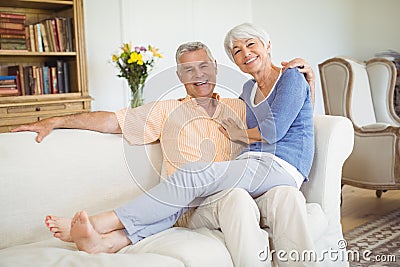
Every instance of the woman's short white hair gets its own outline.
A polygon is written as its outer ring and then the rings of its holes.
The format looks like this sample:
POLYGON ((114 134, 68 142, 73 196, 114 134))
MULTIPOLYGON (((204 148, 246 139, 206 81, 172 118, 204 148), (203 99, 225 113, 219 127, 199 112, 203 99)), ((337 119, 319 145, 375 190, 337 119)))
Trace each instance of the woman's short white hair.
POLYGON ((268 34, 265 30, 258 26, 250 23, 243 23, 233 28, 226 34, 224 42, 224 46, 226 53, 230 59, 234 62, 234 59, 232 54, 233 42, 233 41, 243 39, 253 38, 255 37, 259 39, 263 44, 266 48, 270 40, 270 38, 268 34))

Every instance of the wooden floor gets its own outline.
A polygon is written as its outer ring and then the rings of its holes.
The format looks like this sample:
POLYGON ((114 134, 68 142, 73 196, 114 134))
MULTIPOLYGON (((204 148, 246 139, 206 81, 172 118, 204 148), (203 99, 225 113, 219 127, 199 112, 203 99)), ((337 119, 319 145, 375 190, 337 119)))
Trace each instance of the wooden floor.
POLYGON ((400 190, 394 190, 385 192, 380 199, 376 197, 374 190, 362 189, 346 185, 342 188, 342 196, 343 198, 341 210, 341 217, 343 232, 346 232, 360 225, 379 217, 380 216, 389 213, 394 210, 400 208, 400 190))

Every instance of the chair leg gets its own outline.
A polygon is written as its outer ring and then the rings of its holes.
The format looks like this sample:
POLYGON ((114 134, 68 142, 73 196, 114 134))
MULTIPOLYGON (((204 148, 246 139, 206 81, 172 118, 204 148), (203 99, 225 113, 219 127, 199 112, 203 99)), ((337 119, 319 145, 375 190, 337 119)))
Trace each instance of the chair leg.
POLYGON ((382 194, 385 192, 387 192, 387 190, 376 190, 376 194, 377 198, 381 198, 382 194))
POLYGON ((345 184, 341 184, 341 193, 340 202, 340 206, 342 206, 343 200, 342 193, 342 189, 344 185, 345 184))

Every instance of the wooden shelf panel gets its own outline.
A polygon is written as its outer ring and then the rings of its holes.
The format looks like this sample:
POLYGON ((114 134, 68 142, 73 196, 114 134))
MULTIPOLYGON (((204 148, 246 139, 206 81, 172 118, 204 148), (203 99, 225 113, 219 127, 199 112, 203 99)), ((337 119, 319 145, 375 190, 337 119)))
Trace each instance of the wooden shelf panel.
POLYGON ((26 8, 38 9, 49 10, 61 10, 67 7, 69 7, 73 6, 73 1, 71 0, 0 0, 0 6, 5 7, 26 8))
POLYGON ((32 105, 32 103, 50 104, 53 103, 63 101, 67 102, 82 101, 82 100, 86 101, 90 101, 93 99, 89 96, 84 96, 80 93, 66 93, 64 94, 59 94, 37 95, 32 95, 13 97, 0 97, 0 107, 7 106, 15 106, 32 105))
POLYGON ((22 57, 28 57, 47 56, 54 56, 58 57, 63 56, 75 56, 78 54, 75 52, 32 52, 28 51, 10 50, 0 50, 0 56, 10 56, 15 57, 13 56, 22 57))

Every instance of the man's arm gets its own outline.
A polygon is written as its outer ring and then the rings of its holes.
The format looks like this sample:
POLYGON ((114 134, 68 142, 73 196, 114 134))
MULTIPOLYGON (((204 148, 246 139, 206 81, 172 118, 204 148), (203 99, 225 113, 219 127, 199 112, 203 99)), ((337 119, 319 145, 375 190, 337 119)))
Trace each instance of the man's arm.
POLYGON ((299 71, 304 74, 307 81, 310 87, 310 91, 312 100, 312 104, 314 108, 315 98, 315 76, 313 71, 311 67, 304 59, 300 58, 296 58, 288 62, 281 62, 281 66, 282 65, 284 70, 291 68, 299 67, 299 71))
POLYGON ((91 130, 106 133, 120 133, 122 132, 117 119, 116 114, 112 112, 100 111, 95 112, 89 112, 57 117, 53 117, 46 119, 33 123, 26 125, 22 125, 12 130, 12 132, 29 131, 38 133, 36 140, 39 144, 43 139, 45 137, 51 133, 53 129, 62 128, 91 130))

